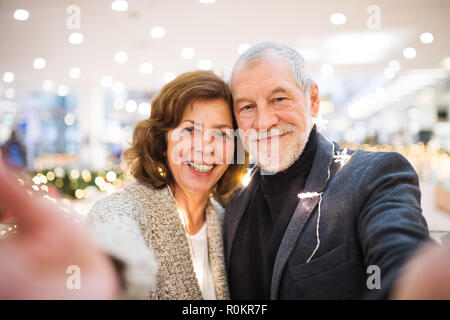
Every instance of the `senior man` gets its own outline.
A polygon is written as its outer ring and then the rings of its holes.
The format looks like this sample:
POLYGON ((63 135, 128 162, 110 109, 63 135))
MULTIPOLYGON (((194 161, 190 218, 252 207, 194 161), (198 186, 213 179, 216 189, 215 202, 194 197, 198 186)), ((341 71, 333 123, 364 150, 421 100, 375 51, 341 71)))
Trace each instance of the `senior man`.
POLYGON ((225 220, 225 235, 226 257, 232 299, 338 299, 387 298, 404 263, 428 238, 427 226, 421 212, 418 176, 406 159, 397 153, 379 153, 341 149, 338 144, 330 142, 316 130, 313 121, 319 111, 319 91, 301 55, 293 49, 277 43, 259 43, 244 52, 235 65, 230 81, 234 104, 233 108, 244 144, 258 164, 247 187, 239 189, 226 209, 225 220), (250 132, 260 132, 256 141, 268 148, 250 148, 250 132), (269 151, 275 142, 278 148, 276 153, 269 151))

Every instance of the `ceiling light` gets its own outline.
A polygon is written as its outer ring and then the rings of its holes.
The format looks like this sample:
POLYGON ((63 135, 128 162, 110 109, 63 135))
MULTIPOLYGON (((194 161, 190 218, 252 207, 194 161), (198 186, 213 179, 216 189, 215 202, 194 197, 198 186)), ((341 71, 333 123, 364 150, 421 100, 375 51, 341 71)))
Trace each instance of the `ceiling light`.
POLYGON ((77 79, 80 78, 81 74, 81 70, 78 68, 71 68, 69 71, 69 77, 73 79, 77 79))
POLYGON ((115 83, 114 81, 113 87, 114 88, 112 88, 115 93, 123 93, 125 90, 126 89, 124 84, 122 82, 118 81, 116 81, 115 83))
POLYGON ((216 2, 216 0, 199 0, 199 3, 206 4, 212 4, 216 2))
POLYGON ((14 89, 10 88, 7 88, 5 91, 5 97, 8 99, 14 99, 16 94, 14 89))
POLYGON ((149 116, 151 112, 151 107, 149 103, 144 102, 139 104, 138 109, 139 114, 143 115, 144 116, 149 116))
POLYGON ((112 86, 113 82, 112 78, 108 76, 103 76, 100 80, 100 85, 104 88, 108 88, 112 86))
POLYGON ((33 64, 34 68, 40 70, 45 68, 46 64, 46 60, 42 58, 38 58, 34 60, 33 64))
POLYGON ((58 95, 64 97, 62 96, 67 96, 67 95, 69 92, 69 88, 65 85, 59 85, 57 89, 57 93, 58 95))
POLYGON ((193 59, 195 55, 195 50, 193 48, 189 48, 183 48, 181 51, 181 57, 184 59, 193 59))
POLYGON ((29 12, 27 10, 21 9, 19 9, 15 11, 13 15, 16 20, 23 21, 27 20, 29 17, 29 12))
POLYGON ((125 105, 125 101, 122 99, 119 98, 115 99, 113 104, 115 109, 119 110, 123 109, 124 105, 125 105))
POLYGON ((126 62, 128 58, 128 56, 126 52, 117 52, 114 57, 114 61, 117 63, 122 64, 126 62))
POLYGON ((151 74, 153 71, 153 65, 150 63, 142 63, 139 68, 140 73, 146 75, 151 74))
POLYGON ((48 91, 52 90, 54 85, 52 81, 50 80, 44 80, 42 86, 43 90, 48 91))
POLYGON ((137 105, 136 101, 135 101, 131 99, 129 100, 125 103, 125 109, 126 111, 131 113, 132 112, 136 111, 137 107, 137 105))
POLYGON ((425 44, 429 44, 433 42, 434 40, 434 38, 433 34, 432 34, 428 32, 424 33, 423 32, 420 36, 420 38, 421 42, 425 44))
POLYGON ((410 47, 405 49, 404 48, 403 55, 406 59, 414 59, 416 57, 417 53, 416 54, 416 49, 410 47))
POLYGON ((208 70, 212 69, 212 62, 208 59, 201 59, 198 63, 198 68, 201 70, 208 70))
POLYGON ((83 34, 78 32, 74 32, 69 35, 69 42, 72 44, 81 44, 83 42, 84 38, 83 34))
POLYGON ((74 114, 70 113, 69 113, 64 117, 64 121, 67 126, 72 126, 75 122, 76 119, 75 118, 74 114))
POLYGON ((164 37, 166 33, 164 28, 160 26, 156 26, 151 29, 150 33, 153 38, 162 38, 164 37))
POLYGON ((115 0, 112 4, 111 6, 112 10, 120 12, 126 11, 128 9, 128 5, 127 1, 123 0, 115 0))
POLYGON ((10 83, 14 81, 15 77, 14 73, 10 72, 5 72, 3 75, 3 81, 6 83, 10 83))
POLYGON ((396 60, 392 60, 389 64, 389 68, 390 68, 394 71, 399 71, 400 69, 400 63, 396 60))
POLYGON ((244 43, 240 44, 238 47, 238 51, 239 55, 240 55, 250 48, 250 44, 244 43))
POLYGON ((335 25, 341 25, 346 23, 347 19, 345 15, 341 13, 333 13, 330 18, 330 22, 335 25))

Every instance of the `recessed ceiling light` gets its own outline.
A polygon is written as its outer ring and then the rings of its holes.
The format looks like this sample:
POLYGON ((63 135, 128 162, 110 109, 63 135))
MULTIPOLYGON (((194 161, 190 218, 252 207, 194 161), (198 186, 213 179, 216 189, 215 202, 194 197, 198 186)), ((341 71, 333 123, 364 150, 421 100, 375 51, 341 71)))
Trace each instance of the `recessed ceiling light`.
POLYGON ((5 97, 8 99, 14 99, 16 95, 15 90, 11 88, 7 88, 5 91, 5 97))
POLYGON ((16 20, 23 21, 27 20, 29 17, 29 12, 27 10, 21 9, 19 9, 15 11, 13 15, 16 20))
POLYGON ((423 32, 420 36, 420 38, 421 42, 425 44, 429 44, 433 42, 434 40, 434 38, 433 34, 432 34, 428 32, 424 33, 423 32))
POLYGON ((14 81, 15 77, 14 73, 10 72, 5 72, 3 75, 3 81, 6 83, 10 83, 14 81))
POLYGON ((160 26, 156 26, 151 29, 150 33, 153 38, 162 38, 164 37, 166 33, 164 28, 160 26))
POLYGON ((72 44, 81 44, 83 42, 84 38, 83 34, 78 32, 74 32, 69 35, 69 42, 72 44))
POLYGON ((239 45, 238 48, 238 52, 240 55, 250 48, 250 44, 244 43, 243 43, 239 45))
POLYGON ((414 59, 416 57, 417 53, 415 48, 410 47, 405 49, 404 48, 403 55, 406 59, 414 59))
POLYGON ((38 58, 34 60, 33 63, 34 68, 40 70, 45 68, 46 64, 46 60, 42 58, 38 58))
POLYGON ((115 0, 112 4, 111 6, 112 10, 120 12, 126 11, 128 9, 128 5, 127 1, 123 0, 115 0))
POLYGON ((52 90, 54 85, 52 81, 50 80, 44 80, 42 86, 43 90, 48 91, 52 90))
POLYGON ((104 88, 108 88, 112 86, 113 82, 112 78, 108 76, 103 76, 100 80, 100 85, 104 88))
POLYGON ((115 99, 113 104, 115 109, 119 110, 123 109, 124 105, 125 105, 125 101, 122 99, 119 98, 115 99))
POLYGON ((117 63, 121 64, 125 63, 128 59, 128 56, 126 52, 117 52, 114 57, 114 61, 117 63))
POLYGON ((142 63, 139 68, 140 73, 146 75, 148 75, 152 73, 153 71, 153 65, 150 63, 142 63))
POLYGON ((335 25, 341 25, 346 23, 347 19, 345 15, 341 13, 335 13, 330 16, 330 22, 335 25))
POLYGON ((69 88, 65 85, 62 85, 58 86, 57 90, 57 94, 60 96, 67 96, 67 95, 69 92, 69 88))
POLYGON ((135 101, 131 99, 129 100, 125 103, 125 109, 126 111, 131 113, 132 112, 136 111, 137 107, 137 105, 136 101, 135 101))
POLYGON ((184 59, 188 59, 186 60, 193 59, 195 55, 195 50, 193 48, 187 47, 188 48, 183 48, 181 51, 181 57, 184 59))
POLYGON ((323 75, 328 76, 333 74, 334 73, 334 69, 333 65, 329 64, 323 64, 321 67, 321 71, 323 75))
POLYGON ((151 112, 151 105, 148 103, 144 102, 139 104, 138 109, 139 114, 143 115, 144 116, 149 116, 151 112))
POLYGON ((75 114, 69 113, 64 117, 64 121, 67 126, 72 126, 75 122, 76 119, 74 115, 75 114))
POLYGON ((389 68, 390 68, 395 71, 399 71, 400 69, 400 63, 396 60, 392 60, 389 64, 389 68))
POLYGON ((119 81, 115 81, 117 82, 114 82, 113 88, 112 88, 115 93, 120 93, 124 92, 126 88, 125 89, 125 85, 121 82, 119 81))
POLYGON ((69 77, 73 79, 77 79, 80 78, 81 74, 81 70, 78 68, 71 68, 69 71, 69 77))
POLYGON ((198 68, 201 70, 208 70, 212 69, 212 64, 211 60, 207 59, 201 59, 198 63, 198 68))
POLYGON ((165 74, 164 72, 163 78, 165 83, 168 83, 175 79, 176 77, 175 73, 171 72, 166 72, 165 74))

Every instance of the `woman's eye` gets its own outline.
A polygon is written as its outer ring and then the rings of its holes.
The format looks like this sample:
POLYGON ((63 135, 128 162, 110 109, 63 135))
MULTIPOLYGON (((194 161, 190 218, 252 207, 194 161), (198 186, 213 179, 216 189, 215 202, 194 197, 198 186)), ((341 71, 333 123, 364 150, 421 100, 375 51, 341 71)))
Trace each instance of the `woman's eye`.
POLYGON ((182 132, 191 133, 192 133, 194 129, 190 127, 186 127, 188 128, 184 128, 183 127, 182 132))

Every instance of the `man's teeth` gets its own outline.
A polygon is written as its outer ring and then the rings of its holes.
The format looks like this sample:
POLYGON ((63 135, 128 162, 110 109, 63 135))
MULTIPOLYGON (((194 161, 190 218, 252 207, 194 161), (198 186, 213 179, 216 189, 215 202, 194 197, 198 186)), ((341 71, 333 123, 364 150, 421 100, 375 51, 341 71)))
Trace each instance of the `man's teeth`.
POLYGON ((210 165, 200 164, 192 162, 188 162, 188 165, 196 171, 202 173, 203 173, 211 171, 214 167, 214 165, 210 165))

